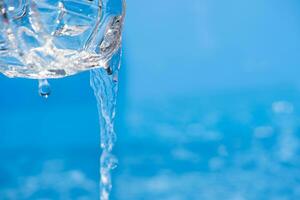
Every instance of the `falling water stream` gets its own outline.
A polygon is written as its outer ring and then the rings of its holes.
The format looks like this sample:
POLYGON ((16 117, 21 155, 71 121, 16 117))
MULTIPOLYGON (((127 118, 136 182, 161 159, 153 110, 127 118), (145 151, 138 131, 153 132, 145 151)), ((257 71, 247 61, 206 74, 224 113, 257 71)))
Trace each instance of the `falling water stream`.
POLYGON ((116 134, 114 130, 114 119, 115 115, 116 101, 118 86, 118 74, 120 66, 121 50, 115 55, 111 61, 111 65, 112 73, 108 73, 105 69, 97 69, 91 70, 90 75, 90 83, 97 101, 99 116, 101 139, 101 144, 102 152, 100 160, 100 200, 108 200, 110 192, 112 187, 111 176, 111 172, 117 165, 117 161, 116 157, 112 153, 113 147, 116 140, 116 134))

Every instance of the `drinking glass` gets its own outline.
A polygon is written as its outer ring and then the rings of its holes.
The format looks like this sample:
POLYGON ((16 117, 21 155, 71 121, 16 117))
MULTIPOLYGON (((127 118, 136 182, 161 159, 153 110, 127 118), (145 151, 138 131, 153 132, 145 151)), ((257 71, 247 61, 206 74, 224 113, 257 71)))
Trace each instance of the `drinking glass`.
POLYGON ((66 76, 73 75, 86 70, 103 67, 110 73, 112 73, 112 69, 109 64, 113 57, 119 55, 121 46, 122 28, 125 10, 125 4, 123 0, 0 0, 0 72, 9 77, 18 77, 36 79, 60 78, 66 76))

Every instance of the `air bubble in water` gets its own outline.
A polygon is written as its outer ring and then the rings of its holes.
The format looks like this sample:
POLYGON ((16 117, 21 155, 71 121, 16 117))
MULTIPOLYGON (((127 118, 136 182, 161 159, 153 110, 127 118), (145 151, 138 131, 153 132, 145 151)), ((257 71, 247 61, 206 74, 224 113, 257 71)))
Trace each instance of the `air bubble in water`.
POLYGON ((51 89, 50 85, 46 79, 42 79, 40 80, 39 81, 39 92, 40 96, 45 97, 43 98, 48 98, 51 93, 51 89))

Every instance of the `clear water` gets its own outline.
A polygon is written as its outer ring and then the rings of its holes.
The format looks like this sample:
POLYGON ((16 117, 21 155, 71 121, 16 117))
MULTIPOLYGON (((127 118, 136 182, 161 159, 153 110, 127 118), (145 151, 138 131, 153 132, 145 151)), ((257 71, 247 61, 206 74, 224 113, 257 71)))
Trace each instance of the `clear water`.
POLYGON ((83 71, 92 69, 90 80, 98 105, 101 131, 101 144, 102 152, 100 160, 100 200, 108 200, 112 186, 110 173, 112 169, 116 167, 117 159, 112 155, 112 151, 116 136, 114 131, 113 122, 115 115, 115 111, 118 77, 118 72, 120 67, 121 47, 121 35, 124 13, 124 6, 122 1, 64 0, 18 1, 0 0, 0 31, 1 35, 0 40, 0 72, 9 77, 17 77, 39 79, 39 94, 43 97, 47 98, 52 93, 47 78, 60 78, 72 75, 83 71))
POLYGON ((97 101, 98 107, 100 126, 101 138, 100 136, 102 152, 100 160, 100 200, 108 200, 109 198, 112 187, 111 171, 116 167, 117 163, 117 159, 112 153, 113 148, 116 140, 116 134, 114 130, 114 120, 115 116, 116 102, 118 86, 118 72, 120 67, 121 55, 121 50, 112 58, 111 62, 112 70, 113 70, 111 75, 108 75, 106 70, 100 69, 95 69, 90 72, 90 84, 94 91, 95 96, 97 101))
MULTIPOLYGON (((113 189, 110 196, 112 200, 216 200, 222 199, 237 200, 300 200, 300 125, 300 86, 300 63, 299 54, 300 50, 299 1, 262 0, 250 0, 246 1, 192 0, 185 2, 181 0, 155 0, 149 1, 129 0, 125 34, 124 53, 120 78, 119 93, 115 129, 118 134, 118 140, 112 153, 118 157, 118 168, 112 171, 113 189)), ((88 73, 82 73, 74 76, 50 82, 54 90, 46 102, 36 95, 36 82, 20 79, 10 80, 2 76, 0 80, 1 95, 0 102, 0 195, 4 199, 64 199, 98 199, 98 179, 99 129, 94 95, 87 83, 90 77, 88 73)))
POLYGON ((120 46, 121 38, 121 32, 123 20, 122 1, 97 0, 93 1, 85 0, 66 0, 62 1, 56 0, 42 0, 18 1, 0 0, 0 7, 1 9, 0 22, 0 72, 10 77, 20 77, 37 79, 54 78, 59 78, 75 74, 85 70, 102 67, 108 69, 108 62, 120 46))
POLYGON ((41 79, 40 78, 38 87, 40 96, 45 97, 43 98, 48 98, 51 93, 51 89, 50 85, 46 79, 41 79))

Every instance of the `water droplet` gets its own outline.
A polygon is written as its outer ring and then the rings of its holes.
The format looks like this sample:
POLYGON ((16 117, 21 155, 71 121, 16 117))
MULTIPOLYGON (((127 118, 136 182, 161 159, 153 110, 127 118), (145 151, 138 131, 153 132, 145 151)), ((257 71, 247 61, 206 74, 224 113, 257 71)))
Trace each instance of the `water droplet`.
POLYGON ((51 89, 50 85, 47 80, 48 79, 43 79, 39 80, 39 92, 40 96, 45 97, 43 98, 48 98, 51 93, 51 89))

